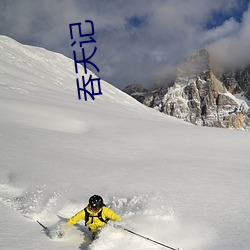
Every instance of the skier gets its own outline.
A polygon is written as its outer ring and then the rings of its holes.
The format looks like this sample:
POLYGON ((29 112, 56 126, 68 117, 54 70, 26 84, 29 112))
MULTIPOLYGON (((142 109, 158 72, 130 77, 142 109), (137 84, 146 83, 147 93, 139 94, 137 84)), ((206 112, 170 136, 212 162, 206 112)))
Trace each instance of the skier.
POLYGON ((101 196, 97 195, 94 195, 89 198, 89 203, 86 207, 70 218, 67 222, 67 224, 71 225, 75 224, 81 220, 85 220, 85 224, 89 229, 92 233, 92 238, 94 239, 97 235, 102 227, 104 227, 106 223, 110 220, 119 222, 121 221, 121 217, 112 210, 110 208, 106 207, 101 196))

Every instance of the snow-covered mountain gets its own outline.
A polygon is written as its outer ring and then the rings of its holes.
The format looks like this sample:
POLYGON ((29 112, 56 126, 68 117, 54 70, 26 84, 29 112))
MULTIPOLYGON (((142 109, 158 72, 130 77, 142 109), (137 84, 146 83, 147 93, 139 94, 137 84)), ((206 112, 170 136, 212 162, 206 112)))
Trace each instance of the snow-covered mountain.
MULTIPOLYGON (((21 249, 35 249, 130 250, 142 249, 146 250, 163 249, 160 246, 122 230, 109 225, 102 231, 99 238, 92 244, 84 234, 84 222, 68 230, 62 239, 49 239, 36 222, 37 218, 52 229, 59 219, 57 215, 67 218, 82 209, 88 201, 89 196, 96 193, 102 195, 106 204, 122 216, 123 226, 138 233, 175 248, 181 247, 185 250, 233 250, 237 249, 248 250, 250 245, 249 235, 250 195, 249 147, 250 135, 242 131, 215 129, 194 126, 149 108, 104 81, 101 81, 102 95, 96 96, 95 100, 78 100, 74 62, 70 59, 58 54, 39 48, 22 45, 8 37, 0 36, 0 201, 1 221, 0 248, 6 250, 21 249)), ((84 75, 84 69, 79 66, 79 76, 84 75)), ((87 75, 92 74, 89 70, 87 75)))
POLYGON ((125 92, 133 96, 139 101, 164 113, 181 119, 194 124, 199 125, 214 127, 245 129, 249 129, 250 125, 250 109, 247 103, 250 102, 248 98, 250 87, 249 68, 242 70, 228 71, 223 73, 214 71, 209 52, 205 48, 188 58, 177 70, 177 76, 173 84, 169 86, 154 87, 148 91, 146 90, 141 91, 133 85, 124 89, 125 92))

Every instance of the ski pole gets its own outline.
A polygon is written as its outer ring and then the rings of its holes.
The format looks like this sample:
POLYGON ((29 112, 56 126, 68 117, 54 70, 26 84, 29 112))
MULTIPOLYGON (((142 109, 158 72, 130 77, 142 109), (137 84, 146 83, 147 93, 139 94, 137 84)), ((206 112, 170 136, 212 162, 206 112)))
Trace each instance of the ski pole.
POLYGON ((48 228, 42 224, 42 223, 37 220, 37 223, 43 227, 45 229, 43 230, 48 230, 48 228))
POLYGON ((125 228, 121 228, 124 230, 130 233, 145 239, 152 242, 167 248, 173 250, 181 250, 178 248, 174 248, 166 245, 157 241, 156 241, 144 236, 130 230, 125 228))

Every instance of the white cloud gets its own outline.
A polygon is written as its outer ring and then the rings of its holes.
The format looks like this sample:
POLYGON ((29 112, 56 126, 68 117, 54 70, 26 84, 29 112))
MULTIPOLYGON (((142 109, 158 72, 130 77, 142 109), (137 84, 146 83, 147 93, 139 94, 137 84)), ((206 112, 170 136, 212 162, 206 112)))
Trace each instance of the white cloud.
POLYGON ((69 23, 80 22, 84 23, 86 19, 94 21, 97 51, 94 57, 96 63, 100 70, 100 76, 121 88, 132 82, 139 82, 148 85, 154 83, 155 77, 164 78, 167 67, 171 68, 184 58, 199 49, 211 43, 220 51, 223 46, 228 47, 235 46, 239 39, 243 49, 248 47, 246 41, 249 37, 249 18, 245 15, 243 23, 239 24, 233 18, 226 21, 219 27, 208 31, 204 29, 215 11, 219 11, 228 14, 238 5, 238 0, 199 0, 157 0, 153 1, 149 0, 115 0, 86 0, 82 1, 76 0, 69 1, 61 0, 34 1, 30 0, 14 1, 2 0, 0 4, 0 33, 8 35, 20 41, 36 44, 71 56, 72 52, 69 30, 69 23), (132 25, 133 18, 141 20, 143 25, 132 25), (230 36, 237 33, 237 37, 230 36))
POLYGON ((225 21, 222 25, 212 29, 204 31, 204 33, 201 38, 201 43, 204 44, 209 44, 215 41, 217 41, 223 38, 230 36, 238 31, 240 25, 233 17, 228 20, 225 21))
POLYGON ((238 23, 238 27, 232 33, 225 37, 221 39, 216 40, 215 42, 210 45, 210 49, 216 57, 216 61, 227 66, 245 66, 250 64, 250 57, 249 53, 250 49, 250 8, 245 12, 241 23, 238 23))

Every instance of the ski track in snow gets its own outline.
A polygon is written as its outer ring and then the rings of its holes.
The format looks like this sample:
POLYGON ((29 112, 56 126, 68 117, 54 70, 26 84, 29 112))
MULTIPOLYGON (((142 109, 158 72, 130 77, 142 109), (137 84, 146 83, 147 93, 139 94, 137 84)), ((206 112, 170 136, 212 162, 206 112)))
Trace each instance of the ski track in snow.
POLYGON ((14 121, 18 124, 24 125, 30 127, 62 132, 78 134, 79 133, 83 133, 88 131, 92 128, 90 126, 87 122, 71 119, 64 114, 60 114, 60 109, 52 108, 46 105, 42 106, 40 105, 36 107, 35 105, 31 106, 27 103, 18 103, 12 102, 10 103, 6 102, 0 107, 3 109, 8 109, 9 113, 3 120, 5 119, 9 121, 14 121), (22 111, 23 110, 21 115, 18 111, 21 107, 22 111), (16 115, 10 115, 14 113, 16 115))

